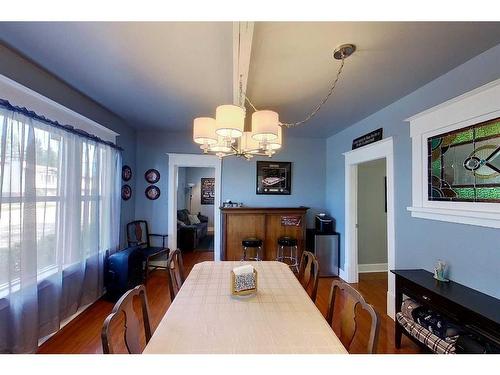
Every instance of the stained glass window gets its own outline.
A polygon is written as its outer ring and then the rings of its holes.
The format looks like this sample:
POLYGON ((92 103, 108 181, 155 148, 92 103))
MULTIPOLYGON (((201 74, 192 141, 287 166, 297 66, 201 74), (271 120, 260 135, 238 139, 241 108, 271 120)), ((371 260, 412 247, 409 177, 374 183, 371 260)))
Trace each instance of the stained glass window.
POLYGON ((428 138, 428 201, 494 202, 500 202, 500 117, 495 119, 443 134, 428 138))

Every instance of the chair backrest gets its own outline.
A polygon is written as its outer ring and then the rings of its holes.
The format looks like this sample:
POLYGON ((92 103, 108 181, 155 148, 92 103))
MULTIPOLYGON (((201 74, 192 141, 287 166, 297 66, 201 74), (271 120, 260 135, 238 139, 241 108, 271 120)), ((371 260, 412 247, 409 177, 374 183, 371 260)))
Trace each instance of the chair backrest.
POLYGON ((317 293, 319 277, 319 264, 314 254, 308 251, 303 251, 299 267, 299 271, 298 278, 300 282, 313 301, 315 301, 317 293))
POLYGON ((167 265, 168 269, 169 283, 169 287, 171 300, 172 302, 180 289, 185 279, 184 274, 183 264, 181 251, 177 248, 175 251, 171 252, 169 256, 167 265))
POLYGON ((141 220, 136 220, 138 221, 133 221, 127 224, 127 236, 128 246, 143 246, 150 247, 149 236, 149 230, 147 221, 141 220))
POLYGON ((340 314, 340 340, 348 350, 349 349, 357 331, 356 306, 359 305, 368 312, 371 318, 371 326, 367 348, 367 353, 371 354, 375 353, 378 340, 379 328, 379 322, 377 314, 373 306, 367 303, 362 295, 358 291, 348 284, 338 280, 333 280, 328 301, 327 320, 332 327, 333 322, 338 320, 334 314, 335 309, 335 315, 340 314), (342 292, 342 301, 335 297, 342 292), (337 301, 337 306, 335 305, 337 301))
POLYGON ((146 345, 151 337, 151 328, 149 318, 149 310, 146 293, 144 285, 139 285, 125 293, 116 303, 112 311, 105 320, 102 328, 101 335, 103 350, 103 354, 113 354, 114 352, 111 342, 112 333, 111 332, 111 325, 116 321, 123 317, 124 319, 124 341, 129 354, 140 354, 142 351, 140 340, 140 321, 134 310, 133 302, 135 296, 138 296, 141 302, 142 314, 146 345))

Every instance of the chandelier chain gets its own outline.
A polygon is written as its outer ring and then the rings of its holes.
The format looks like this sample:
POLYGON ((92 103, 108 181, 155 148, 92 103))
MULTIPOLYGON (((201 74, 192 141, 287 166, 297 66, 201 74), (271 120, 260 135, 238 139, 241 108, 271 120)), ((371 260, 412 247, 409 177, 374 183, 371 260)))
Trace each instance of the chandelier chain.
MULTIPOLYGON (((322 107, 328 100, 333 93, 338 82, 344 66, 345 58, 346 57, 342 56, 340 65, 335 78, 328 92, 321 102, 317 105, 315 109, 303 120, 291 123, 280 123, 280 125, 289 128, 295 127, 300 125, 310 120, 320 111, 322 107)), ((254 111, 258 110, 247 96, 246 93, 242 93, 245 99, 253 109, 254 111)))

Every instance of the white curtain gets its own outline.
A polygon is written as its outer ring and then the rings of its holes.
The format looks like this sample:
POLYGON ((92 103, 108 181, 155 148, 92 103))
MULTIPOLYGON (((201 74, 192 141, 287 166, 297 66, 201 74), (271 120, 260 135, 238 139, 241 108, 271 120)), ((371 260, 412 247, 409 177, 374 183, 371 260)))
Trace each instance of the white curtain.
POLYGON ((36 351, 39 339, 57 331, 62 321, 76 313, 81 307, 93 302, 103 294, 103 261, 106 250, 115 250, 119 245, 121 155, 119 151, 110 146, 50 125, 19 112, 0 107, 0 342, 0 353, 28 353, 36 351))

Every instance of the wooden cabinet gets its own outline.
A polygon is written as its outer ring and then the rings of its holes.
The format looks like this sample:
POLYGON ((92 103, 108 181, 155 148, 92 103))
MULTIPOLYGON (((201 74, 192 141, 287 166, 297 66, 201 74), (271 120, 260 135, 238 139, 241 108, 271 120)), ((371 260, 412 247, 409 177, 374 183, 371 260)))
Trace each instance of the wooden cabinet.
POLYGON ((263 256, 264 260, 275 260, 277 252, 277 241, 279 237, 284 236, 295 237, 298 241, 298 254, 299 260, 305 245, 306 217, 307 207, 287 208, 256 208, 243 207, 239 208, 221 208, 222 216, 222 250, 221 259, 232 261, 241 259, 242 255, 242 240, 247 237, 256 237, 263 240, 263 256))
MULTIPOLYGON (((400 312, 404 294, 419 303, 441 314, 481 343, 477 347, 489 343, 491 350, 500 350, 500 300, 455 282, 440 282, 433 278, 432 273, 422 269, 412 269, 408 270, 391 270, 395 277, 396 284, 395 297, 395 309, 396 313, 400 312)), ((395 319, 395 345, 398 350, 401 346, 401 338, 403 333, 424 348, 430 349, 410 334, 395 319)), ((457 353, 464 352, 457 346, 457 353)))

